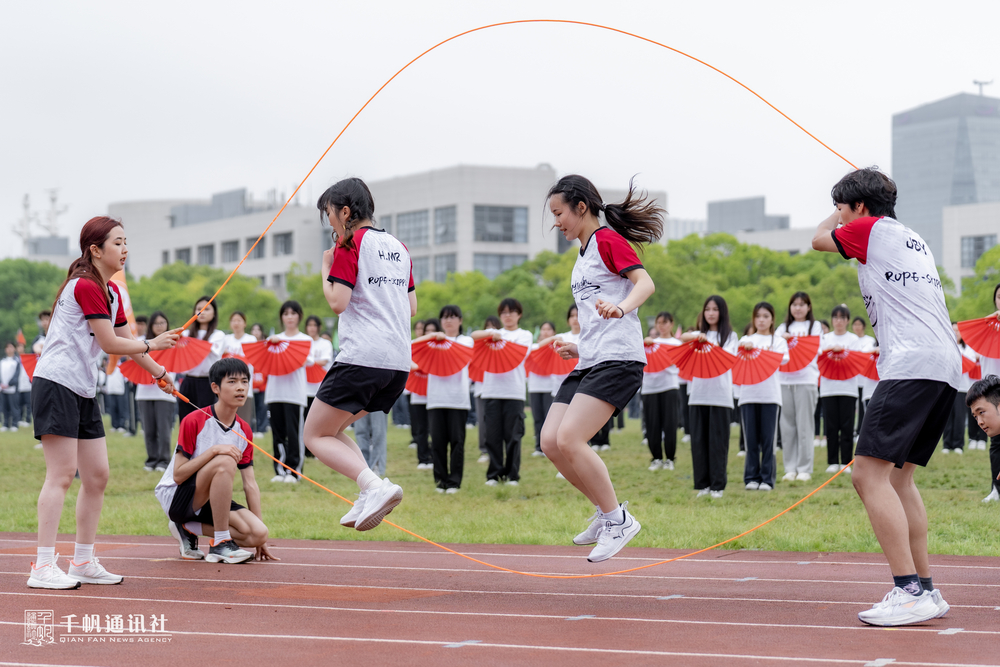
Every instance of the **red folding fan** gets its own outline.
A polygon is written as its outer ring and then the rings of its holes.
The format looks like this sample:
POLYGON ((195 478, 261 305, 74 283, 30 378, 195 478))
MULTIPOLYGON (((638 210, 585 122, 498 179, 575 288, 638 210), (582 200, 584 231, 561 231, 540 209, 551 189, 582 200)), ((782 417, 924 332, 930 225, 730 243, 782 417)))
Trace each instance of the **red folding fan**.
MULTIPOLYGON (((152 375, 133 360, 129 359, 119 366, 123 376, 134 384, 141 385, 152 385, 154 382, 152 375)), ((151 357, 156 353, 151 353, 151 357)))
POLYGON ((559 375, 568 375, 576 366, 579 359, 564 359, 557 352, 553 343, 538 348, 530 353, 525 363, 526 371, 542 376, 559 375))
POLYGON ((990 358, 1000 358, 1000 318, 991 315, 984 318, 958 322, 959 331, 965 343, 980 355, 990 358))
POLYGON ((193 369, 206 359, 211 351, 211 343, 197 338, 182 336, 176 342, 174 347, 164 350, 152 352, 150 356, 170 372, 182 373, 193 369))
POLYGON ((864 367, 868 360, 868 355, 856 351, 844 350, 837 352, 826 350, 819 355, 818 364, 821 377, 837 381, 848 380, 862 373, 864 367))
POLYGON ((327 373, 328 369, 319 364, 313 364, 315 365, 306 367, 306 379, 307 383, 321 383, 324 379, 327 373))
POLYGON ((271 376, 277 376, 290 374, 303 367, 311 349, 311 341, 297 340, 289 341, 284 339, 274 343, 265 340, 260 342, 244 344, 243 348, 244 354, 249 364, 253 366, 256 372, 271 376))
POLYGON ((877 369, 877 362, 880 354, 878 350, 875 350, 868 353, 862 353, 866 357, 864 365, 860 374, 869 379, 876 381, 880 380, 877 369))
POLYGON ((643 372, 650 373, 655 373, 665 370, 671 366, 675 365, 673 357, 681 346, 655 342, 653 343, 644 345, 644 350, 646 357, 646 365, 643 372))
POLYGON ((490 338, 484 338, 475 341, 472 358, 470 366, 475 366, 479 371, 500 374, 516 369, 527 357, 528 347, 505 340, 494 341, 490 338))
POLYGON ((413 362, 417 364, 424 373, 441 377, 447 377, 458 373, 471 362, 473 354, 473 348, 451 340, 431 340, 412 344, 411 355, 413 362))
POLYGON ((33 354, 21 354, 20 357, 22 366, 25 370, 28 376, 29 382, 33 380, 33 376, 39 355, 33 354))
POLYGON ((736 357, 711 342, 701 342, 696 340, 681 346, 673 356, 675 363, 680 371, 697 378, 708 379, 721 376, 732 368, 736 361, 736 357))
POLYGON ((419 370, 410 372, 406 383, 405 388, 413 394, 421 396, 426 396, 427 392, 428 378, 428 374, 419 370))
POLYGON ((795 372, 803 369, 811 363, 816 357, 817 351, 819 350, 820 340, 819 336, 799 336, 789 339, 787 342, 789 353, 789 362, 778 367, 780 371, 788 373, 795 372))
POLYGON ((737 385, 752 385, 760 383, 772 377, 781 364, 782 354, 762 348, 747 349, 741 346, 737 349, 736 361, 732 369, 733 383, 737 385))
POLYGON ((980 363, 976 363, 974 368, 969 372, 969 378, 972 380, 978 380, 982 379, 982 369, 980 363))
POLYGON ((971 373, 977 366, 976 362, 962 355, 962 374, 971 373))

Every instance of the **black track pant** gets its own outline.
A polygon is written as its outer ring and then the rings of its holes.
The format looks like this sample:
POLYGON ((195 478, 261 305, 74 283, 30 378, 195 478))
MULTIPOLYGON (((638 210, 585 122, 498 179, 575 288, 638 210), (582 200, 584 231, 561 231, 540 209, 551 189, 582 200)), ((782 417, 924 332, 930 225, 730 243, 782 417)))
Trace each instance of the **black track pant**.
POLYGON ((435 408, 427 410, 427 414, 432 446, 433 470, 436 487, 445 489, 461 487, 464 467, 464 447, 466 435, 466 422, 469 411, 460 409, 435 408))
POLYGON ((535 449, 541 452, 540 439, 540 434, 544 421, 551 406, 554 398, 550 392, 531 392, 529 395, 533 421, 535 440, 535 449))
POLYGON ((521 450, 521 441, 524 431, 524 400, 486 398, 484 402, 486 425, 486 448, 490 459, 487 474, 487 479, 515 481, 519 480, 519 473, 521 450))
MULTIPOLYGON (((277 402, 268 404, 273 441, 274 455, 278 460, 301 473, 304 450, 300 435, 303 407, 296 404, 277 402)), ((275 462, 275 470, 277 474, 283 475, 293 474, 275 462)))
POLYGON ((727 407, 693 405, 689 406, 689 426, 691 439, 694 489, 724 490, 727 482, 727 466, 732 408, 727 407))
POLYGON ((828 396, 821 398, 827 441, 828 453, 828 464, 834 464, 845 465, 853 459, 853 429, 855 413, 856 398, 852 396, 828 396))
POLYGON ((432 456, 428 440, 428 425, 426 404, 419 404, 413 403, 411 398, 410 410, 411 432, 413 441, 417 446, 417 453, 418 463, 423 464, 432 463, 432 456))
POLYGON ((646 424, 646 436, 651 455, 654 460, 674 460, 676 455, 677 433, 677 422, 679 391, 675 389, 642 396, 643 410, 644 419, 646 424))

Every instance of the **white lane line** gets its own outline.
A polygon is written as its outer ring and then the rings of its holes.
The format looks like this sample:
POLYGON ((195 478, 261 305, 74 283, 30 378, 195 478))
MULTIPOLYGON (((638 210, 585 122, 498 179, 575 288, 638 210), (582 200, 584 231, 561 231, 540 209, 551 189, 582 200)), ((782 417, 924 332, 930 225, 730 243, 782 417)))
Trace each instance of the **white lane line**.
MULTIPOLYGON (((647 650, 579 647, 566 647, 542 645, 510 644, 479 642, 475 640, 430 640, 353 637, 244 633, 227 633, 227 638, 276 640, 346 642, 381 644, 396 644, 447 647, 459 645, 463 648, 475 649, 479 648, 619 655, 641 655, 671 657, 689 657, 727 660, 780 661, 799 663, 858 665, 868 664, 869 659, 819 658, 796 656, 776 656, 714 653, 678 652, 647 650)), ((1000 667, 995 665, 963 663, 913 662, 892 662, 891 664, 907 667, 1000 667)), ((218 632, 172 631, 173 635, 201 636, 217 638, 218 632)), ((0 624, 23 625, 18 623, 0 621, 0 624)))
MULTIPOLYGON (((385 549, 342 547, 289 547, 272 545, 277 549, 289 551, 342 552, 355 552, 365 555, 377 553, 382 554, 400 554, 433 555, 444 557, 455 557, 455 555, 430 546, 423 549, 385 549)), ((445 544, 466 555, 481 557, 531 558, 544 559, 567 559, 578 560, 584 554, 527 554, 521 553, 465 551, 460 547, 477 545, 463 545, 445 544)), ((715 558, 686 558, 669 564, 700 563, 715 563, 788 565, 792 560, 758 560, 736 559, 720 556, 715 558)), ((888 567, 884 560, 876 560, 864 562, 815 560, 808 563, 819 565, 829 565, 875 567, 888 567)), ((172 541, 147 543, 143 542, 102 542, 98 536, 98 545, 117 546, 169 547, 172 553, 176 551, 176 543, 172 541)), ((933 568, 965 569, 974 570, 1000 570, 1000 566, 975 566, 939 564, 932 563, 933 568)), ((634 561, 641 563, 658 562, 666 558, 620 556, 615 556, 615 562, 634 561)), ((33 539, 0 538, 0 543, 10 542, 35 546, 37 541, 33 539)), ((788 552, 791 558, 799 558, 803 552, 788 552)), ((366 544, 379 544, 379 542, 366 542, 366 544)))
MULTIPOLYGON (((707 621, 652 618, 609 617, 586 615, 567 617, 563 615, 464 611, 383 609, 335 606, 279 604, 224 601, 211 601, 118 597, 89 596, 73 594, 67 594, 59 599, 90 599, 157 603, 220 607, 278 608, 286 609, 360 613, 442 616, 461 616, 551 620, 595 620, 601 622, 650 623, 701 626, 699 625, 757 628, 818 630, 837 631, 845 630, 873 632, 867 625, 840 626, 751 622, 730 622, 711 620, 707 621)), ((936 627, 924 627, 900 626, 892 629, 896 631, 930 634, 942 634, 936 627)), ((1000 631, 986 630, 967 630, 963 634, 1000 635, 1000 631)), ((44 593, 0 593, 2 595, 44 597, 44 593)))

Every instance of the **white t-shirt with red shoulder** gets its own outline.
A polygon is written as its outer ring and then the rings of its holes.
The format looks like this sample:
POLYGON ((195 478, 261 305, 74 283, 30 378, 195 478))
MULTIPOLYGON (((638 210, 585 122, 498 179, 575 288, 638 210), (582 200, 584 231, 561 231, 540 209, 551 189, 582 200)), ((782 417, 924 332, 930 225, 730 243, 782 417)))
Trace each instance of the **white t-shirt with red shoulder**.
MULTIPOLYGON (((554 375, 550 376, 552 383, 551 393, 553 397, 557 394, 563 382, 568 375, 569 374, 563 375, 554 375)), ((571 331, 556 335, 564 342, 579 344, 580 334, 575 334, 571 331)))
MULTIPOLYGON (((781 384, 779 378, 780 372, 776 370, 771 376, 759 383, 741 385, 738 398, 740 406, 747 404, 782 404, 781 384)), ((788 350, 787 341, 776 333, 774 335, 754 333, 746 336, 739 340, 738 346, 747 341, 752 342, 753 347, 771 351, 782 355, 782 363, 788 363, 788 350)))
POLYGON ((513 331, 499 330, 503 340, 507 340, 526 348, 525 356, 517 367, 510 371, 503 373, 496 373, 484 372, 481 397, 485 399, 526 400, 526 375, 524 363, 530 351, 533 337, 530 331, 519 328, 513 331))
MULTIPOLYGON (((428 375, 426 401, 427 409, 448 409, 471 410, 468 365, 461 371, 450 376, 442 376, 428 375)), ((470 336, 460 335, 454 338, 448 337, 449 340, 470 348, 475 344, 470 336)))
MULTIPOLYGON (((226 351, 226 340, 227 336, 222 330, 215 329, 207 339, 211 346, 211 350, 204 360, 193 368, 183 373, 187 377, 194 377, 207 378, 211 367, 215 362, 220 360, 226 351)), ((200 340, 205 340, 206 334, 206 330, 197 330, 197 338, 200 340)), ((189 330, 185 330, 182 335, 186 337, 190 336, 189 330)))
MULTIPOLYGON (((644 373, 642 385, 640 391, 641 395, 649 395, 679 389, 678 368, 672 364, 665 370, 653 373, 644 373)), ((682 344, 680 340, 675 338, 665 338, 660 337, 653 339, 655 344, 671 346, 678 346, 682 344)))
POLYGON ((102 290, 94 281, 83 278, 76 278, 69 281, 60 294, 53 312, 43 351, 36 365, 34 377, 41 377, 66 387, 81 397, 95 398, 98 380, 98 366, 102 351, 89 323, 92 319, 106 319, 111 321, 116 328, 128 325, 118 288, 114 282, 109 282, 107 290, 102 290))
MULTIPOLYGON (((240 470, 252 466, 253 448, 246 440, 252 440, 252 431, 247 423, 238 416, 230 428, 225 428, 215 418, 216 414, 214 405, 211 409, 211 416, 202 410, 196 410, 185 417, 180 424, 176 451, 189 459, 196 458, 216 445, 233 445, 243 454, 237 466, 240 470)), ((178 484, 174 481, 175 455, 153 491, 164 512, 168 513, 178 484)))
MULTIPOLYGON (((731 370, 715 378, 692 378, 688 387, 688 403, 691 406, 697 405, 734 408, 734 399, 732 379, 732 374, 731 370)), ((721 346, 726 352, 735 355, 737 351, 738 338, 735 332, 731 332, 725 343, 721 346)), ((719 345, 719 331, 709 331, 705 334, 709 342, 719 345)))
POLYGON ((405 246, 393 236, 383 230, 363 226, 353 234, 352 247, 336 246, 328 282, 345 284, 353 290, 349 303, 339 319, 339 334, 340 350, 337 362, 365 367, 405 371, 410 371, 411 353, 409 292, 414 290, 411 259, 405 246))
MULTIPOLYGON (((844 396, 858 397, 858 376, 845 380, 833 380, 820 376, 819 397, 844 396)), ((861 351, 860 339, 852 332, 848 331, 839 335, 832 331, 822 336, 820 346, 820 352, 839 347, 848 350, 861 351)))
MULTIPOLYGON (((312 341, 311 350, 314 365, 320 367, 326 372, 333 365, 334 353, 332 342, 321 337, 312 341)), ((307 381, 306 386, 307 397, 315 397, 322 382, 317 382, 313 383, 307 381)))
MULTIPOLYGON (((798 371, 788 373, 779 371, 779 385, 795 385, 802 384, 816 387, 819 380, 819 370, 815 356, 812 361, 805 367, 798 371)), ((776 328, 775 335, 782 336, 786 333, 795 336, 803 337, 808 336, 823 336, 821 322, 813 320, 811 327, 808 320, 803 321, 792 321, 788 326, 783 322, 776 328)))
MULTIPOLYGON (((303 366, 288 374, 280 375, 269 375, 265 392, 265 403, 284 403, 295 404, 303 407, 307 406, 306 377, 306 366, 312 365, 313 359, 312 347, 303 366)), ((307 341, 311 343, 312 339, 306 333, 298 332, 291 337, 283 331, 272 337, 279 340, 300 341, 307 341)))
POLYGON ((917 233, 889 217, 868 217, 857 219, 833 231, 832 236, 842 256, 859 260, 858 280, 870 322, 881 347, 877 365, 881 380, 925 379, 944 382, 956 388, 960 385, 961 356, 953 333, 941 283, 932 253, 917 233))
POLYGON ((636 361, 645 364, 646 359, 643 347, 643 330, 635 309, 621 318, 605 319, 597 313, 596 304, 599 299, 617 305, 630 294, 635 285, 625 276, 632 270, 643 268, 633 247, 619 234, 610 228, 602 226, 593 233, 586 246, 581 248, 572 272, 571 287, 577 307, 581 332, 578 344, 579 354, 578 369, 587 369, 604 362, 613 361, 619 362, 636 361))

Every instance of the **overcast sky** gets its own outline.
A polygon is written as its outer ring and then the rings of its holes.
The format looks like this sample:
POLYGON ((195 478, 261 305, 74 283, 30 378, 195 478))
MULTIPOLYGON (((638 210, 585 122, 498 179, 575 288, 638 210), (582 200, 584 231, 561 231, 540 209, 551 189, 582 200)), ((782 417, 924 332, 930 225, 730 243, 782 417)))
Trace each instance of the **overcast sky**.
MULTIPOLYGON (((381 2, 242 2, 7 2, 0 45, 0 256, 19 256, 23 247, 12 231, 26 193, 36 211, 47 208, 45 189, 57 186, 68 209, 61 226, 75 246, 83 221, 106 212, 109 201, 195 197, 245 186, 261 199, 271 187, 289 194, 353 114, 397 69, 430 46, 458 32, 496 21, 551 17, 601 23, 660 41, 703 60, 740 80, 854 163, 891 169, 891 114, 961 92, 977 92, 972 80, 1000 78, 1000 1, 953 1, 943 4, 841 0, 837 2, 473 2, 415 1, 381 2)), ((745 90, 699 63, 631 37, 579 25, 531 24, 493 28, 457 39, 425 56, 388 86, 352 125, 303 188, 303 204, 311 203, 326 186, 348 174, 374 180, 463 163, 530 167, 546 161, 561 174, 577 171, 601 186, 621 188, 634 173, 643 187, 666 190, 671 216, 704 218, 709 200, 765 195, 769 214, 790 214, 792 227, 813 226, 830 211, 829 189, 850 167, 745 90)), ((1000 97, 1000 79, 987 93, 1000 97)))

